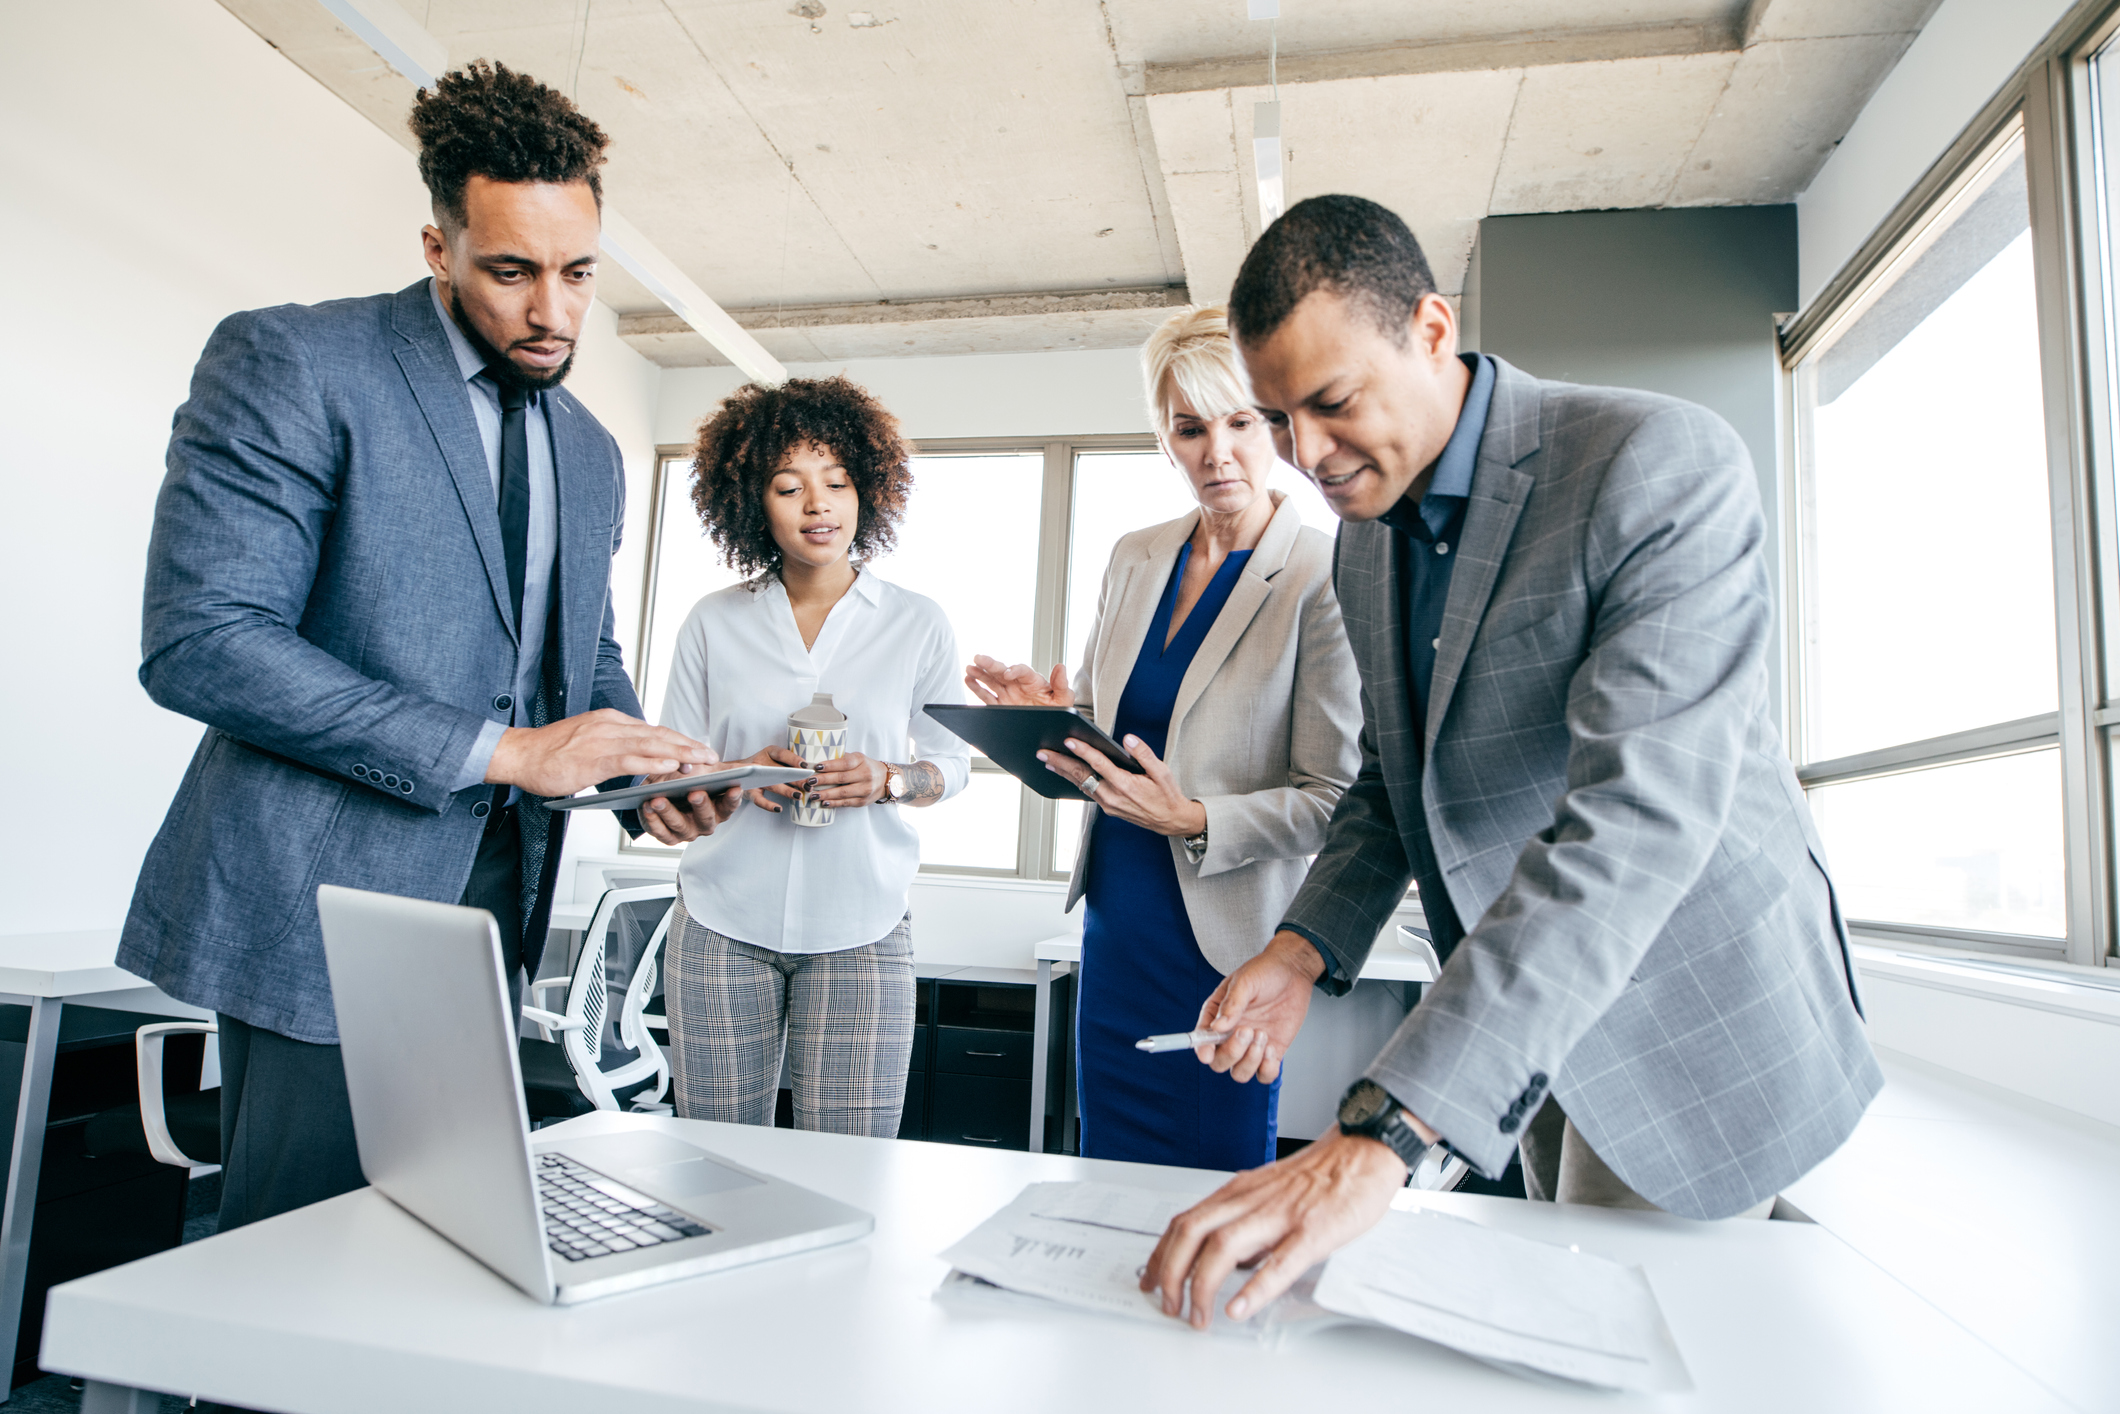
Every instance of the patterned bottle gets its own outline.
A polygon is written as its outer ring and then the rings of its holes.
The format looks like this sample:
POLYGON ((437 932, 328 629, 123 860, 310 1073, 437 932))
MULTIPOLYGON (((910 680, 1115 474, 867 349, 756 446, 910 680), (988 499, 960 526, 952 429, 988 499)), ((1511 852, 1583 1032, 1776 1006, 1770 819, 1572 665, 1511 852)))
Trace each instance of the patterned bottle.
MULTIPOLYGON (((814 767, 844 754, 848 718, 834 707, 831 693, 817 693, 810 704, 789 715, 789 744, 806 765, 814 767)), ((805 787, 788 808, 796 824, 807 826, 825 826, 833 822, 835 809, 820 803, 814 785, 805 787)))

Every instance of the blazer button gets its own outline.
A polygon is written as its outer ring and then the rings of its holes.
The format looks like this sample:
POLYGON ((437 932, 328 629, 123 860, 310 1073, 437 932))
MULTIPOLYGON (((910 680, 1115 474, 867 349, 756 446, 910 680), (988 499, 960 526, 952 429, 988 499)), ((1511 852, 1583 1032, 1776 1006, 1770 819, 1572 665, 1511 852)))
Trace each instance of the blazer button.
POLYGON ((512 710, 513 704, 513 698, 508 694, 501 694, 494 697, 492 705, 494 710, 504 712, 512 710))
POLYGON ((1514 1111, 1502 1117, 1499 1123, 1499 1130, 1506 1134, 1514 1133, 1520 1126, 1521 1119, 1519 1114, 1514 1111))
POLYGON ((393 774, 387 774, 383 777, 382 784, 387 788, 396 789, 399 784, 399 779, 393 774))
POLYGON ((363 764, 355 764, 352 769, 352 774, 358 779, 366 780, 370 773, 368 768, 363 764))
POLYGON ((470 812, 473 817, 483 819, 490 813, 490 800, 480 800, 472 805, 470 812))
POLYGON ((415 788, 414 783, 410 778, 401 780, 399 788, 402 793, 410 794, 414 792, 415 788))
POLYGON ((1536 1093, 1545 1089, 1549 1083, 1549 1077, 1544 1072, 1536 1072, 1530 1077, 1526 1093, 1536 1093))

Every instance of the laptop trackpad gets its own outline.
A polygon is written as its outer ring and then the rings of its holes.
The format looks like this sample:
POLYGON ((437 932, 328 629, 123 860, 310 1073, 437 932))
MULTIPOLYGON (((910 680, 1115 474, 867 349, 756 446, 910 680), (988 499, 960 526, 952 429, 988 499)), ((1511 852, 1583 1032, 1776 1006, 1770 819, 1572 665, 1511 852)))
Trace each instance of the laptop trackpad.
POLYGON ((719 1163, 698 1147, 662 1134, 646 1132, 584 1138, 566 1143, 561 1151, 588 1166, 670 1203, 758 1185, 763 1181, 719 1163))

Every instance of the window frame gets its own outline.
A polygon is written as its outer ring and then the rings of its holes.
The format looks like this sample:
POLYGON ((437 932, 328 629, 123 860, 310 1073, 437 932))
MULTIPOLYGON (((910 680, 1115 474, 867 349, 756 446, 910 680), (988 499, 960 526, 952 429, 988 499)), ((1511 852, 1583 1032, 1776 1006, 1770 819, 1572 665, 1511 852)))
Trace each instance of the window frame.
MULTIPOLYGON (((1044 671, 1066 658, 1068 581, 1072 543, 1076 460, 1082 452, 1158 451, 1157 437, 1147 432, 1053 437, 920 438, 915 456, 1041 455, 1043 462, 1032 636, 1033 665, 1044 671)), ((920 874, 967 880, 1007 880, 1048 885, 1067 881, 1069 873, 1052 868, 1056 844, 1055 803, 1025 788, 1021 792, 1016 861, 1012 869, 921 863, 920 874)), ((642 684, 648 680, 668 470, 672 464, 690 458, 691 444, 663 444, 656 447, 632 677, 642 684)), ((621 838, 620 852, 668 858, 677 853, 668 847, 621 838)), ((1005 774, 997 764, 975 755, 973 771, 1005 774)))
POLYGON ((2082 966, 2115 966, 2115 757, 2120 755, 2120 692, 2114 689, 2120 637, 2120 522, 2117 518, 2112 402, 2115 369, 2108 355, 2120 290, 2107 287, 2120 271, 2120 229, 2100 228, 2109 217, 2090 182, 2120 154, 2099 152, 2090 64, 2098 48, 2120 34, 2120 7, 2081 5, 2051 33, 1804 311, 1782 333, 1784 432, 1782 482, 1794 534, 1786 535, 1784 600, 1795 631, 1784 640, 1787 744, 1804 789, 2057 747, 2062 783, 2066 931, 2060 940, 1849 917, 1850 931, 1897 945, 1993 953, 2082 966), (1809 759, 1805 724, 1812 703, 1804 652, 1818 597, 1809 545, 1811 512, 1804 379, 1816 374, 1805 360, 1861 314, 2020 125, 2023 141, 2039 335, 2053 552, 2058 711, 1827 760, 1809 759))

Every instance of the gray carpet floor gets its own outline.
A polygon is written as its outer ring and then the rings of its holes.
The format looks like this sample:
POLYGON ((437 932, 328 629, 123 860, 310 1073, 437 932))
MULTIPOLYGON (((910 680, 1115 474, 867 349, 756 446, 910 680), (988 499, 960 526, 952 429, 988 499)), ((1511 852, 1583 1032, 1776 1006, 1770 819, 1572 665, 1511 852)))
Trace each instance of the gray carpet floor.
MULTIPOLYGON (((81 1405, 81 1390, 75 1382, 63 1375, 49 1375, 13 1390, 6 1407, 8 1414, 77 1414, 81 1405)), ((214 1234, 220 1195, 220 1174, 215 1174, 192 1180, 188 1187, 184 1239, 187 1243, 214 1234)), ((165 1394, 161 1401, 162 1414, 180 1414, 192 1407, 189 1399, 165 1394)))

